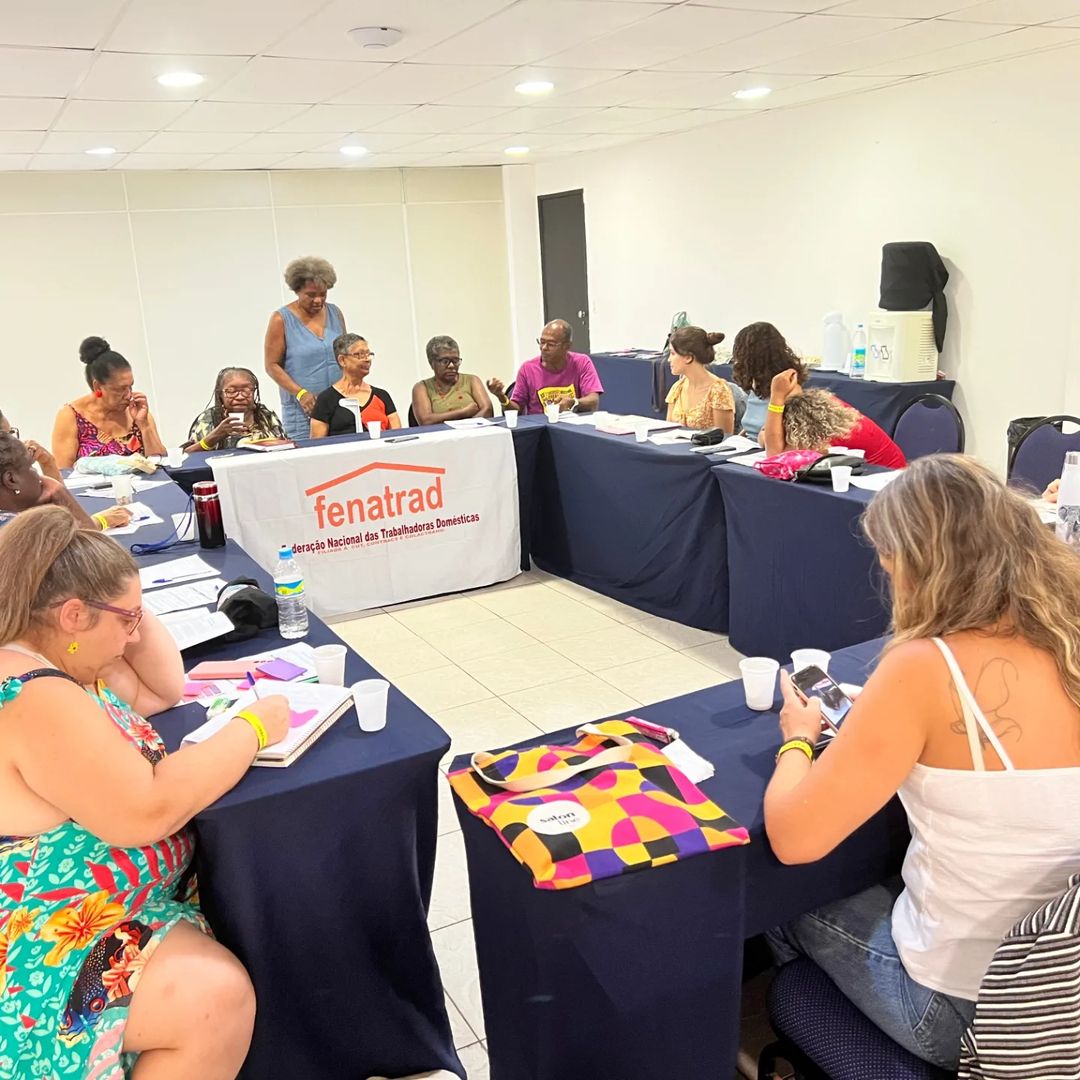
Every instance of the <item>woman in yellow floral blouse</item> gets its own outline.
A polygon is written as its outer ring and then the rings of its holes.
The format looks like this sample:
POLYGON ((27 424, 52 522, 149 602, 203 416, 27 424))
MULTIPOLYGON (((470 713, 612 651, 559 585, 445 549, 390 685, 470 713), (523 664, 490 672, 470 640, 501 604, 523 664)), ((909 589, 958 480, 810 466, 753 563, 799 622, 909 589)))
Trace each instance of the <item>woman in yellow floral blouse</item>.
POLYGON ((735 408, 732 392, 725 380, 713 374, 707 367, 715 360, 714 347, 724 339, 724 333, 707 333, 699 326, 682 327, 672 333, 669 344, 669 362, 671 371, 679 379, 667 396, 667 420, 687 428, 702 429, 721 428, 728 436, 734 432, 735 408))

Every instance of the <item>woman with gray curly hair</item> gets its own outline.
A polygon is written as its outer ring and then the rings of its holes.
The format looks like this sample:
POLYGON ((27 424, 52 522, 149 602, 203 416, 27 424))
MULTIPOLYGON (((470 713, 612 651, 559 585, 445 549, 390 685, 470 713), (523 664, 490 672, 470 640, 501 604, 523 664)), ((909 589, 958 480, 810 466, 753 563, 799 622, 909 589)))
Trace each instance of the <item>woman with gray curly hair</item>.
POLYGON ((310 429, 310 417, 319 394, 338 378, 340 372, 333 350, 333 342, 346 331, 344 317, 338 307, 327 302, 327 292, 336 284, 337 276, 332 265, 322 257, 308 256, 292 260, 285 268, 284 276, 288 288, 296 294, 296 300, 280 308, 271 315, 264 342, 264 368, 280 389, 282 407, 281 414, 287 435, 293 439, 308 438, 310 429))
POLYGON ((799 383, 800 373, 791 367, 774 376, 771 382, 769 403, 761 439, 769 456, 791 449, 814 450, 827 454, 833 446, 864 451, 867 463, 898 469, 906 466, 906 459, 898 445, 872 420, 824 389, 804 389, 799 383))
POLYGON ((493 406, 480 378, 460 371, 462 360, 458 343, 449 335, 439 335, 430 339, 426 346, 426 357, 433 371, 433 377, 416 383, 412 392, 412 411, 416 424, 423 426, 437 424, 445 421, 477 417, 490 418, 493 414, 493 406))

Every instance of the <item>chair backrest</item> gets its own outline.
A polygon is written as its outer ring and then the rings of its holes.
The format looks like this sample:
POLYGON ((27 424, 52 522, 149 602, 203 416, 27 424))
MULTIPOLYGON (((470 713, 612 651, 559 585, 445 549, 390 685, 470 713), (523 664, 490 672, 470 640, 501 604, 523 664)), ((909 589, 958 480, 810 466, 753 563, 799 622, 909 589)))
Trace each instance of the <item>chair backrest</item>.
POLYGON ((892 437, 909 461, 919 457, 937 453, 963 453, 966 440, 965 429, 961 416, 953 403, 942 395, 927 393, 912 401, 901 413, 896 423, 892 437))
POLYGON ((1019 440, 1009 470, 1008 478, 1010 483, 1028 487, 1040 493, 1053 480, 1061 476, 1066 451, 1080 450, 1080 418, 1070 415, 1048 416, 1031 427, 1019 440), (1071 433, 1062 429, 1066 423, 1074 429, 1071 433))
POLYGON ((738 433, 741 429, 742 421, 746 408, 747 402, 747 396, 746 391, 733 382, 728 379, 727 383, 732 394, 734 402, 734 432, 738 433))
POLYGON ((412 404, 410 404, 407 415, 408 421, 409 428, 419 426, 412 404))

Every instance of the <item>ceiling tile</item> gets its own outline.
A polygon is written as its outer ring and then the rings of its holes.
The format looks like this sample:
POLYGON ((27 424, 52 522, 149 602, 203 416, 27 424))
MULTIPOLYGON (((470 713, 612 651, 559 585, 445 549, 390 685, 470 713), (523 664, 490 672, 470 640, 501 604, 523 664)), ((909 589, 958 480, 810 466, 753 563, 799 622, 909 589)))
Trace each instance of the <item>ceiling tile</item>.
POLYGON ((191 106, 169 126, 170 130, 211 131, 238 131, 261 132, 285 122, 305 112, 310 107, 302 104, 270 104, 200 101, 191 106))
POLYGON ((638 124, 653 122, 680 114, 684 110, 662 109, 639 109, 624 107, 616 107, 608 109, 596 110, 593 115, 556 124, 545 130, 552 133, 615 134, 622 132, 638 124))
POLYGON ((157 134, 140 148, 140 154, 161 154, 180 155, 197 154, 204 155, 223 153, 238 147, 250 138, 249 134, 244 133, 164 131, 157 134))
POLYGON ((273 130, 281 132, 347 132, 364 130, 413 110, 413 106, 383 105, 340 105, 322 104, 310 108, 291 119, 276 126, 273 130))
POLYGON ((983 0, 847 0, 849 1, 830 8, 829 13, 833 15, 875 16, 916 19, 933 18, 983 2, 983 0))
POLYGON ((93 54, 88 51, 64 49, 24 49, 0 47, 0 95, 28 97, 67 97, 89 67, 93 54))
POLYGON ((774 91, 805 82, 810 77, 793 75, 773 75, 765 76, 755 73, 737 73, 702 77, 699 73, 693 77, 695 81, 684 83, 674 83, 666 89, 659 88, 629 102, 637 107, 661 107, 693 109, 720 107, 738 107, 744 104, 762 105, 761 101, 741 103, 732 96, 738 90, 767 84, 774 91))
POLYGON ((195 167, 201 170, 219 170, 223 171, 242 170, 265 170, 273 168, 286 156, 278 153, 236 153, 212 156, 195 167))
POLYGON ((252 60, 234 77, 210 95, 213 100, 232 101, 299 103, 317 103, 339 94, 384 69, 387 65, 362 62, 322 61, 259 57, 252 60))
POLYGON ((580 107, 556 107, 537 107, 513 109, 500 115, 470 126, 467 130, 472 131, 499 134, 508 134, 520 131, 528 131, 541 130, 556 123, 593 115, 595 109, 580 107))
POLYGON ((110 146, 122 153, 134 152, 153 136, 154 132, 140 131, 106 131, 88 132, 53 131, 46 134, 39 151, 45 153, 74 154, 96 147, 110 146))
POLYGON ((650 121, 634 125, 626 130, 641 134, 672 134, 739 118, 740 113, 717 110, 705 110, 701 109, 681 113, 674 116, 650 121))
POLYGON ((856 43, 838 44, 797 56, 766 66, 769 71, 810 75, 834 75, 866 69, 882 63, 907 60, 906 74, 913 75, 925 70, 919 58, 923 55, 1001 33, 1009 29, 1001 26, 931 20, 909 24, 899 29, 860 40, 856 43))
POLYGON ((97 56, 87 76, 73 95, 80 99, 193 101, 211 93, 240 71, 248 61, 247 57, 156 55, 106 52, 97 56), (156 81, 157 76, 173 71, 194 71, 205 76, 206 81, 194 88, 172 89, 160 86, 156 81))
POLYGON ((568 153, 584 152, 608 148, 640 140, 640 133, 632 133, 623 132, 616 134, 591 134, 578 137, 573 137, 572 141, 561 144, 553 151, 559 154, 568 153))
MULTIPOLYGON (((411 155, 428 156, 457 151, 470 150, 482 143, 487 144, 492 140, 490 134, 474 132, 470 133, 448 133, 429 135, 409 144, 406 151, 411 155)), ((503 142, 498 148, 500 152, 510 142, 503 142)))
POLYGON ((394 0, 390 5, 383 0, 334 0, 314 15, 302 21, 265 50, 268 55, 303 58, 356 60, 374 58, 394 62, 411 57, 482 21, 511 4, 513 0, 456 0, 434 4, 431 0, 394 0), (362 50, 348 36, 347 31, 356 27, 388 25, 402 30, 404 36, 398 44, 390 48, 376 50, 362 50))
POLYGON ((117 166, 120 171, 133 170, 152 170, 156 171, 175 170, 183 170, 196 167, 207 158, 205 154, 163 153, 134 153, 126 156, 117 166))
POLYGON ((3 18, 0 34, 3 44, 91 49, 98 45, 102 36, 108 29, 124 4, 124 0, 38 0, 31 4, 9 3, 3 5, 3 18))
POLYGON ((1033 25, 1071 18, 1080 17, 1080 3, 1075 0, 988 0, 949 15, 949 19, 1018 25, 1033 25))
POLYGON ((311 152, 298 154, 287 158, 277 164, 276 168, 297 169, 362 168, 361 162, 367 162, 369 158, 357 159, 346 158, 338 153, 319 153, 311 152))
POLYGON ((1050 24, 1049 25, 1057 27, 1080 27, 1080 18, 1072 18, 1070 19, 1063 19, 1050 24))
POLYGON ((318 134, 319 144, 310 149, 316 152, 325 153, 338 153, 340 146, 348 144, 364 145, 372 153, 395 151, 407 147, 425 137, 421 134, 413 133, 366 132, 347 132, 331 137, 324 133, 318 134))
MULTIPOLYGON (((507 146, 527 146, 532 154, 555 147, 560 147, 577 138, 573 133, 529 132, 520 132, 513 135, 494 138, 488 136, 483 142, 463 148, 476 153, 494 153, 503 154, 507 146)), ((508 164, 512 159, 508 157, 508 164)))
POLYGON ((0 155, 11 155, 32 154, 40 148, 43 140, 43 133, 39 131, 27 131, 25 132, 0 132, 0 155))
POLYGON ((375 130, 406 132, 435 133, 465 129, 473 124, 495 117, 505 110, 493 108, 454 106, 424 105, 406 112, 375 127, 375 130))
POLYGON ((323 4, 323 0, 197 0, 133 0, 105 45, 111 50, 132 52, 254 55, 312 16, 323 4))
POLYGON ((450 95, 440 100, 440 104, 480 105, 513 107, 515 106, 558 104, 566 94, 591 85, 611 79, 625 73, 618 70, 594 71, 538 65, 531 65, 517 68, 463 91, 450 95), (554 84, 554 90, 549 94, 534 99, 517 93, 515 87, 525 81, 547 80, 554 84))
POLYGON ((694 0, 695 3, 743 10, 766 11, 790 13, 815 13, 834 7, 837 0, 694 0))
POLYGON ((256 154, 263 155, 275 155, 279 158, 300 152, 318 149, 327 141, 325 133, 269 133, 255 134, 253 137, 243 136, 244 141, 234 148, 235 152, 250 155, 256 154))
POLYGON ((113 167, 122 155, 107 158, 90 156, 81 154, 38 154, 31 158, 27 166, 28 170, 41 171, 81 171, 104 170, 113 167))
POLYGON ((560 102, 569 106, 606 107, 620 105, 651 94, 658 94, 666 90, 671 91, 690 84, 699 84, 708 77, 699 72, 692 73, 648 71, 632 71, 559 97, 560 102))
POLYGON ((31 155, 18 155, 0 154, 0 171, 15 171, 25 169, 31 160, 31 155))
POLYGON ((374 155, 368 160, 367 168, 399 168, 415 166, 427 160, 424 155, 405 153, 390 153, 374 155))
POLYGON ((401 104, 418 105, 440 101, 449 95, 513 70, 506 67, 439 65, 403 63, 393 66, 334 99, 332 103, 353 104, 401 104))
POLYGON ((852 93, 866 92, 898 81, 894 76, 836 76, 814 80, 777 92, 768 98, 766 107, 770 109, 799 104, 852 93))
POLYGON ((431 49, 419 54, 418 60, 436 63, 483 63, 495 60, 502 63, 529 64, 563 50, 570 35, 579 41, 585 41, 613 31, 662 10, 662 5, 608 0, 521 0, 517 3, 482 23, 431 49))
POLYGON ((449 153, 427 159, 423 162, 423 166, 442 167, 459 167, 498 166, 507 164, 511 159, 500 153, 465 151, 467 152, 449 153))
POLYGON ((44 130, 49 127, 64 104, 63 98, 0 98, 0 130, 44 130))
POLYGON ((888 62, 861 69, 856 73, 862 75, 905 76, 915 74, 926 74, 989 62, 1011 56, 1072 44, 1080 40, 1080 33, 1072 30, 1041 27, 1028 27, 1006 32, 965 44, 928 53, 918 58, 919 64, 913 65, 910 59, 888 62), (911 71, 916 65, 922 69, 917 72, 911 71))
POLYGON ((669 62, 700 50, 748 36, 794 19, 792 14, 732 10, 723 8, 687 5, 668 9, 614 33, 578 45, 549 57, 549 63, 569 67, 604 68, 642 68, 669 62))
POLYGON ((73 101, 68 102, 53 126, 55 130, 91 132, 101 130, 134 131, 159 130, 173 121, 188 107, 187 103, 135 101, 73 101))

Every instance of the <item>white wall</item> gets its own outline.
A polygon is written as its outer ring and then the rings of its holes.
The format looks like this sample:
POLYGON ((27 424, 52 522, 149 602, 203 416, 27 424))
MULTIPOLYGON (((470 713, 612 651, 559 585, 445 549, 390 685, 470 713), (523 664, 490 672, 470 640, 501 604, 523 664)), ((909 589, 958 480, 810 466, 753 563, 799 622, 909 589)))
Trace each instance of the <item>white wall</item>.
POLYGON ((281 277, 284 264, 297 255, 314 254, 330 259, 339 277, 330 299, 342 309, 349 329, 366 335, 377 355, 371 381, 389 390, 405 419, 413 382, 431 374, 422 347, 433 334, 448 333, 458 338, 469 371, 506 378, 513 370, 505 219, 500 169, 458 169, 203 173, 0 173, 0 285, 6 327, 0 407, 26 436, 47 443, 58 407, 87 391, 77 347, 84 336, 100 334, 131 361, 168 445, 180 445, 193 418, 209 400, 216 371, 231 363, 260 373, 264 400, 278 409, 277 387, 262 373, 262 342, 270 312, 292 298, 281 277))
POLYGON ((761 318, 776 323, 799 351, 821 353, 821 317, 833 308, 844 311, 849 322, 877 305, 881 244, 898 240, 931 240, 951 269, 949 333, 941 365, 959 380, 956 400, 969 426, 968 450, 1003 468, 1006 422, 1013 416, 1080 410, 1080 314, 1076 314, 1080 279, 1080 219, 1076 211, 1076 181, 1080 171, 1080 48, 1074 47, 800 108, 729 120, 694 132, 536 165, 536 189, 517 198, 582 187, 586 206, 593 350, 656 344, 676 310, 686 309, 694 322, 732 336, 742 325, 761 318))

